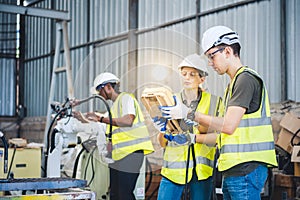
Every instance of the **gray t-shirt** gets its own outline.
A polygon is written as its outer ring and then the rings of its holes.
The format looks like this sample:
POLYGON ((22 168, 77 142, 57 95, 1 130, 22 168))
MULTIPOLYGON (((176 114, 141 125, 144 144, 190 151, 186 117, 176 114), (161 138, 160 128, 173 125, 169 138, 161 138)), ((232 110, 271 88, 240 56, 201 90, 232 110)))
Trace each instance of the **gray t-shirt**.
POLYGON ((228 106, 239 106, 245 108, 246 108, 246 114, 252 113, 258 110, 260 105, 261 99, 261 92, 262 90, 260 80, 256 77, 248 72, 243 72, 245 73, 242 73, 238 76, 234 85, 233 88, 232 96, 228 103, 228 106))
MULTIPOLYGON (((243 73, 239 74, 233 87, 232 96, 228 103, 228 106, 238 106, 242 107, 246 109, 246 114, 249 114, 254 112, 258 110, 260 105, 261 100, 262 86, 261 80, 257 77, 253 75, 248 72, 241 72, 243 73)), ((232 176, 243 176, 253 171, 260 163, 258 162, 252 161, 254 162, 249 162, 240 164, 233 167, 223 172, 223 176, 225 177, 232 176)))

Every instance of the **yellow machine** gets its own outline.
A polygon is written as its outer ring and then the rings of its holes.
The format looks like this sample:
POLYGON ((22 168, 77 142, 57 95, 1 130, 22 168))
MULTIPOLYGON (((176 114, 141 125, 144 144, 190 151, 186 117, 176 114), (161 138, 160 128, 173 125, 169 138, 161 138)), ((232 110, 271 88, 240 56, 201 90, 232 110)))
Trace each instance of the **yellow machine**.
MULTIPOLYGON (((8 151, 8 168, 12 163, 11 171, 12 174, 13 172, 14 178, 37 178, 41 177, 41 149, 39 148, 16 148, 13 163, 12 162, 11 164, 13 153, 14 155, 14 148, 9 148, 8 151)), ((3 166, 3 161, 4 149, 0 147, 0 178, 7 178, 7 173, 4 174, 3 166)))

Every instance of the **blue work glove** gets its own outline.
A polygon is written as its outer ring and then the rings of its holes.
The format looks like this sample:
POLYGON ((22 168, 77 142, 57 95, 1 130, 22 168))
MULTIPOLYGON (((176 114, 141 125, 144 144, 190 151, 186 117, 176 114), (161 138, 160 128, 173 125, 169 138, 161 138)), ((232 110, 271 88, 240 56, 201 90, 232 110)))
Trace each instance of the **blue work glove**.
POLYGON ((170 133, 168 134, 164 134, 164 138, 165 138, 169 141, 173 141, 173 140, 175 136, 174 136, 170 133))
POLYGON ((176 96, 175 95, 173 96, 175 104, 174 106, 159 106, 159 108, 162 112, 162 116, 168 119, 182 119, 187 118, 187 116, 190 111, 190 109, 184 104, 180 101, 178 101, 176 96))
POLYGON ((183 120, 186 125, 189 126, 198 126, 199 124, 199 123, 190 119, 186 118, 183 119, 183 120))
POLYGON ((175 135, 172 141, 176 143, 176 144, 183 145, 195 144, 196 140, 196 135, 194 134, 186 133, 183 133, 175 135))
POLYGON ((159 131, 163 133, 165 133, 166 129, 167 122, 167 118, 166 120, 165 118, 156 116, 157 117, 152 118, 153 124, 155 128, 159 131))

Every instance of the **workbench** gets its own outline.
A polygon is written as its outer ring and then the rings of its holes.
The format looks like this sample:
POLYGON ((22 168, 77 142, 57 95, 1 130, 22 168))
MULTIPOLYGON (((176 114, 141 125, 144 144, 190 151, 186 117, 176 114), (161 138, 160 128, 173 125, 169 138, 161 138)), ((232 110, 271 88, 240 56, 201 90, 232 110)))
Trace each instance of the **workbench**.
POLYGON ((0 179, 0 191, 22 191, 22 195, 6 195, 0 196, 0 199, 27 200, 27 199, 34 200, 56 200, 65 199, 63 200, 72 199, 86 199, 95 200, 96 196, 94 192, 85 189, 87 182, 86 180, 75 179, 71 178, 64 178, 58 177, 60 178, 33 178, 11 179, 0 179), (30 194, 26 194, 26 191, 30 191, 30 194))

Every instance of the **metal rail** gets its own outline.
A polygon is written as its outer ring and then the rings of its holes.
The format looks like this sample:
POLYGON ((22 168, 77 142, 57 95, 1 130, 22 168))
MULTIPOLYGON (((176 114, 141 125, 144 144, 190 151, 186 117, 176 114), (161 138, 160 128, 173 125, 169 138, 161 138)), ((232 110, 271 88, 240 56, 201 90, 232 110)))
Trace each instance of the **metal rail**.
POLYGON ((3 12, 17 14, 32 16, 42 17, 60 20, 70 21, 69 14, 69 13, 65 11, 59 11, 47 9, 36 8, 21 6, 8 4, 4 4, 0 3, 0 12, 3 12))

